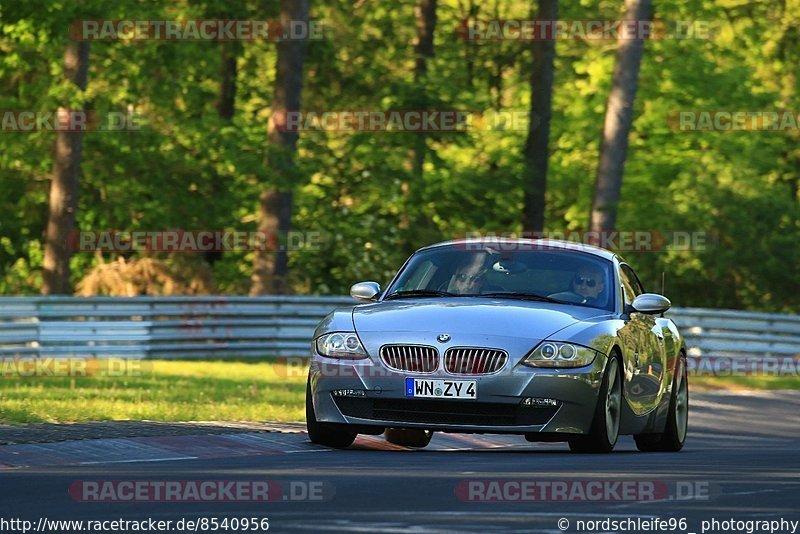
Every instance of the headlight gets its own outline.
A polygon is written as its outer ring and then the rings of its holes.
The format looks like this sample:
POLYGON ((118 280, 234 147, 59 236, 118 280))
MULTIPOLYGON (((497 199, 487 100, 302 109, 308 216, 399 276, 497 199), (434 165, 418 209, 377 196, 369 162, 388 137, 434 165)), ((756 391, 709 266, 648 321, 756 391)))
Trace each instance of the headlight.
POLYGON ((346 359, 360 359, 367 358, 368 355, 361 344, 359 339, 354 332, 337 332, 320 336, 316 341, 316 349, 319 354, 328 357, 346 359))
POLYGON ((536 347, 521 363, 528 366, 539 367, 546 367, 569 368, 586 366, 592 363, 597 353, 592 349, 578 345, 563 342, 545 341, 536 347))

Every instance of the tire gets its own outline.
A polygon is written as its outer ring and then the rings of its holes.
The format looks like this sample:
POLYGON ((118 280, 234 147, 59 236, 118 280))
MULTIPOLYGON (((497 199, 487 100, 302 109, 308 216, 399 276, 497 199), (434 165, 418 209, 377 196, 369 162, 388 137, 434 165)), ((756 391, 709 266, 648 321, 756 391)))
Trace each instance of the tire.
POLYGON ((688 385, 688 376, 685 358, 681 355, 678 365, 678 370, 675 375, 665 429, 664 433, 645 434, 635 435, 634 439, 638 449, 643 452, 678 452, 683 448, 688 430, 688 402, 689 398, 688 385))
POLYGON ((619 362, 619 358, 615 353, 609 360, 603 378, 591 427, 589 434, 569 441, 570 451, 578 453, 608 453, 612 451, 618 439, 620 425, 622 402, 622 381, 619 362))
POLYGON ((341 449, 349 447, 355 440, 357 432, 351 430, 345 425, 318 422, 315 415, 309 377, 307 384, 306 399, 306 421, 308 434, 309 438, 313 443, 330 447, 341 449))
POLYGON ((421 429, 399 429, 389 428, 384 432, 384 436, 387 442, 397 445, 416 448, 424 448, 430 443, 433 433, 433 431, 421 429))

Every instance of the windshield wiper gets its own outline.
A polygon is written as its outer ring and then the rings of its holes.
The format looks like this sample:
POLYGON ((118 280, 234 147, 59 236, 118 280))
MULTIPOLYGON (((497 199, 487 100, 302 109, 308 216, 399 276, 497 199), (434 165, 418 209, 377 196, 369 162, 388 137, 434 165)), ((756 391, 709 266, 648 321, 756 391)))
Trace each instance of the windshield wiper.
POLYGON ((519 292, 491 292, 489 293, 483 293, 475 296, 484 297, 491 297, 512 298, 524 300, 531 300, 556 303, 566 303, 568 302, 533 293, 519 292))
POLYGON ((384 300, 387 300, 399 298, 428 297, 445 297, 458 296, 458 295, 445 291, 426 289, 417 289, 413 290, 397 291, 387 296, 384 300))

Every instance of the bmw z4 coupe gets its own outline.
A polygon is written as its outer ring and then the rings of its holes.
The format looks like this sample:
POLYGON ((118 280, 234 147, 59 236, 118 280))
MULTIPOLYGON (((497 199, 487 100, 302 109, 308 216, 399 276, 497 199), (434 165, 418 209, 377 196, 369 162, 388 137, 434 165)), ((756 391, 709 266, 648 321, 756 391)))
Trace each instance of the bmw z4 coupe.
POLYGON ((520 434, 530 441, 567 442, 573 452, 611 452, 620 435, 633 435, 639 451, 680 451, 686 439, 688 420, 688 388, 685 346, 676 325, 662 314, 672 305, 665 296, 646 292, 631 266, 614 251, 560 240, 495 239, 461 239, 432 245, 414 252, 384 290, 374 281, 352 285, 351 295, 364 303, 334 310, 320 322, 313 336, 306 405, 308 434, 313 443, 340 448, 351 445, 359 433, 385 436, 389 442, 410 447, 426 447, 434 432, 520 434))

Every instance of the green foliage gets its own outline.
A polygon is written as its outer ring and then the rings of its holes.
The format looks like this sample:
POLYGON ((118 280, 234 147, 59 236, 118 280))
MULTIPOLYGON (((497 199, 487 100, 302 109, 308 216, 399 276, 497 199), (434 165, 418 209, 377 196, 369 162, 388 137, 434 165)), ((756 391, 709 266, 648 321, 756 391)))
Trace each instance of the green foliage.
MULTIPOLYGON (((663 39, 646 43, 618 224, 622 231, 706 232, 704 248, 623 253, 639 272, 647 288, 658 288, 666 271, 667 293, 676 304, 798 312, 800 136, 798 132, 679 132, 667 125, 667 114, 680 109, 798 109, 800 8, 796 2, 741 2, 730 0, 665 0, 656 2, 656 19, 712 21, 713 39, 663 39)), ((277 15, 277 3, 249 0, 234 8, 222 1, 182 0, 168 6, 153 2, 97 0, 82 3, 11 0, 0 7, 0 109, 49 109, 82 102, 95 111, 135 111, 143 118, 136 132, 92 132, 85 134, 78 218, 79 229, 256 229, 259 192, 277 184, 263 163, 277 49, 273 42, 243 42, 238 46, 236 114, 230 122, 219 117, 215 108, 220 90, 221 44, 212 42, 92 42, 88 90, 82 95, 63 81, 63 54, 70 22, 80 18, 269 18, 277 15)), ((290 252, 291 281, 297 292, 341 294, 360 278, 386 282, 414 247, 476 231, 521 231, 524 130, 428 134, 423 179, 415 178, 410 159, 416 134, 355 132, 303 132, 298 147, 298 174, 293 221, 295 231, 321 234, 321 244, 298 247, 290 252), (401 225, 406 213, 419 223, 409 230, 401 225)), ((440 0, 434 58, 422 83, 413 82, 414 1, 359 2, 334 0, 312 3, 312 19, 326 21, 326 38, 309 42, 303 96, 305 110, 441 109, 528 111, 531 56, 526 42, 464 41, 454 30, 469 14, 464 0, 440 0)), ((545 229, 555 231, 586 229, 597 162, 599 139, 614 61, 614 41, 558 41, 545 229)), ((0 142, 0 293, 38 292, 54 133, 1 133, 0 142)), ((250 289, 251 253, 225 253, 211 264, 218 292, 244 294, 250 289)), ((623 2, 607 0, 560 2, 562 19, 612 19, 621 15, 623 2)), ((476 4, 479 18, 530 17, 531 2, 501 0, 476 4)), ((73 259, 75 283, 97 263, 94 254, 77 253, 73 259)))

